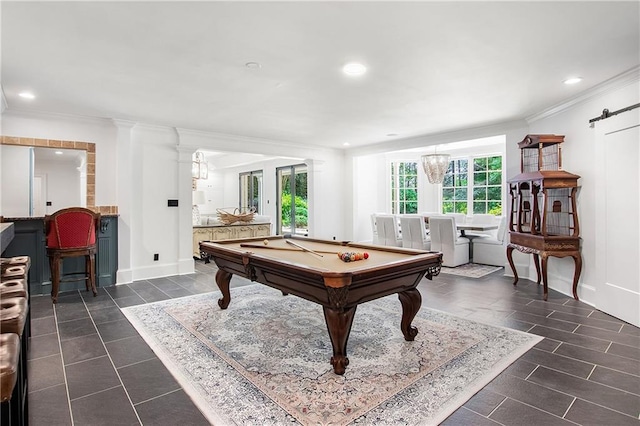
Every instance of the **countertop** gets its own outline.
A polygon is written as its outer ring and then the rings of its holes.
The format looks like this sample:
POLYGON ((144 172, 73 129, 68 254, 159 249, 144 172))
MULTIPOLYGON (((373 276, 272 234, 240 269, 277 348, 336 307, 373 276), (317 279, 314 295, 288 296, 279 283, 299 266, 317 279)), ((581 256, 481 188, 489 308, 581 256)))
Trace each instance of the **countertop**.
POLYGON ((14 237, 14 227, 13 223, 0 223, 0 253, 3 253, 9 244, 10 244, 14 237))

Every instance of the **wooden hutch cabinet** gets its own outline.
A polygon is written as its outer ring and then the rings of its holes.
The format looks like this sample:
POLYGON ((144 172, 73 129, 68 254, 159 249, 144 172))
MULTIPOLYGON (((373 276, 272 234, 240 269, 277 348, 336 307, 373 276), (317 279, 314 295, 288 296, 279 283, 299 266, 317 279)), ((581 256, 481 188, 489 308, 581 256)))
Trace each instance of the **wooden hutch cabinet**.
POLYGON ((561 145, 564 140, 562 135, 531 135, 526 136, 518 145, 521 151, 521 173, 509 180, 510 214, 509 232, 510 238, 506 253, 515 278, 513 284, 517 284, 518 276, 512 257, 513 250, 532 254, 537 274, 537 284, 542 280, 544 287, 544 301, 548 299, 547 267, 548 257, 573 257, 575 264, 573 283, 573 296, 577 300, 577 286, 582 266, 582 260, 580 252, 579 224, 576 206, 576 195, 580 176, 561 170, 561 145))

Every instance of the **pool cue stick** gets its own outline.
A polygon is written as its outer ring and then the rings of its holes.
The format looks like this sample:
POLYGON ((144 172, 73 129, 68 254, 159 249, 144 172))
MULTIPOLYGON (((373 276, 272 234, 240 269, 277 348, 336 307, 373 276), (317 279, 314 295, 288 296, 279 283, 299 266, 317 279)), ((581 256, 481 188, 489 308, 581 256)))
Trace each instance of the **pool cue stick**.
POLYGON ((309 252, 318 256, 323 257, 325 257, 323 255, 317 252, 307 248, 290 240, 286 239, 285 240, 286 242, 303 250, 304 251, 309 252))
MULTIPOLYGON (((283 247, 279 247, 264 245, 249 244, 247 243, 242 243, 241 242, 240 247, 252 248, 269 249, 275 250, 292 251, 298 252, 305 251, 300 249, 295 248, 283 247)), ((336 254, 339 252, 325 251, 319 251, 317 252, 322 253, 336 254)))

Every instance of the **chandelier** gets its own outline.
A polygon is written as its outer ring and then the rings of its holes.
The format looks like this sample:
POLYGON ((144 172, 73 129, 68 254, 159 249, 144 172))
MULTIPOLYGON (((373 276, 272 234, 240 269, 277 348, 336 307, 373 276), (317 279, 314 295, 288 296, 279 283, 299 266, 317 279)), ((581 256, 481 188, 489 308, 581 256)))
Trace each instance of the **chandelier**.
POLYGON ((197 179, 208 179, 208 164, 205 159, 204 153, 197 151, 194 155, 192 163, 192 178, 197 179))
POLYGON ((423 155, 421 158, 422 165, 429 182, 433 184, 438 184, 443 182, 445 174, 448 168, 450 158, 450 154, 431 154, 423 155))

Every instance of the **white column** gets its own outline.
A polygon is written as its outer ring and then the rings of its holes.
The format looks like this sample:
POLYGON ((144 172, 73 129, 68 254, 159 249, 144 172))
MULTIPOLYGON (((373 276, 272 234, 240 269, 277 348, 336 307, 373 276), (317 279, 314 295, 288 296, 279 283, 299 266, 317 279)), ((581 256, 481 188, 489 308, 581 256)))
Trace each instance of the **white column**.
POLYGON ((178 229, 178 273, 183 274, 194 273, 194 263, 192 247, 192 237, 193 233, 192 216, 192 177, 191 172, 192 156, 196 149, 189 147, 180 146, 181 135, 178 132, 179 142, 177 147, 178 153, 178 194, 179 198, 178 229))
POLYGON ((118 259, 117 284, 128 283, 132 282, 133 275, 132 270, 134 249, 133 244, 136 229, 135 222, 135 212, 140 210, 140 206, 136 207, 134 194, 140 193, 142 186, 139 168, 135 168, 136 162, 135 151, 132 142, 132 130, 136 123, 122 120, 112 120, 117 129, 116 140, 117 149, 115 171, 118 212, 119 216, 118 223, 118 259))

